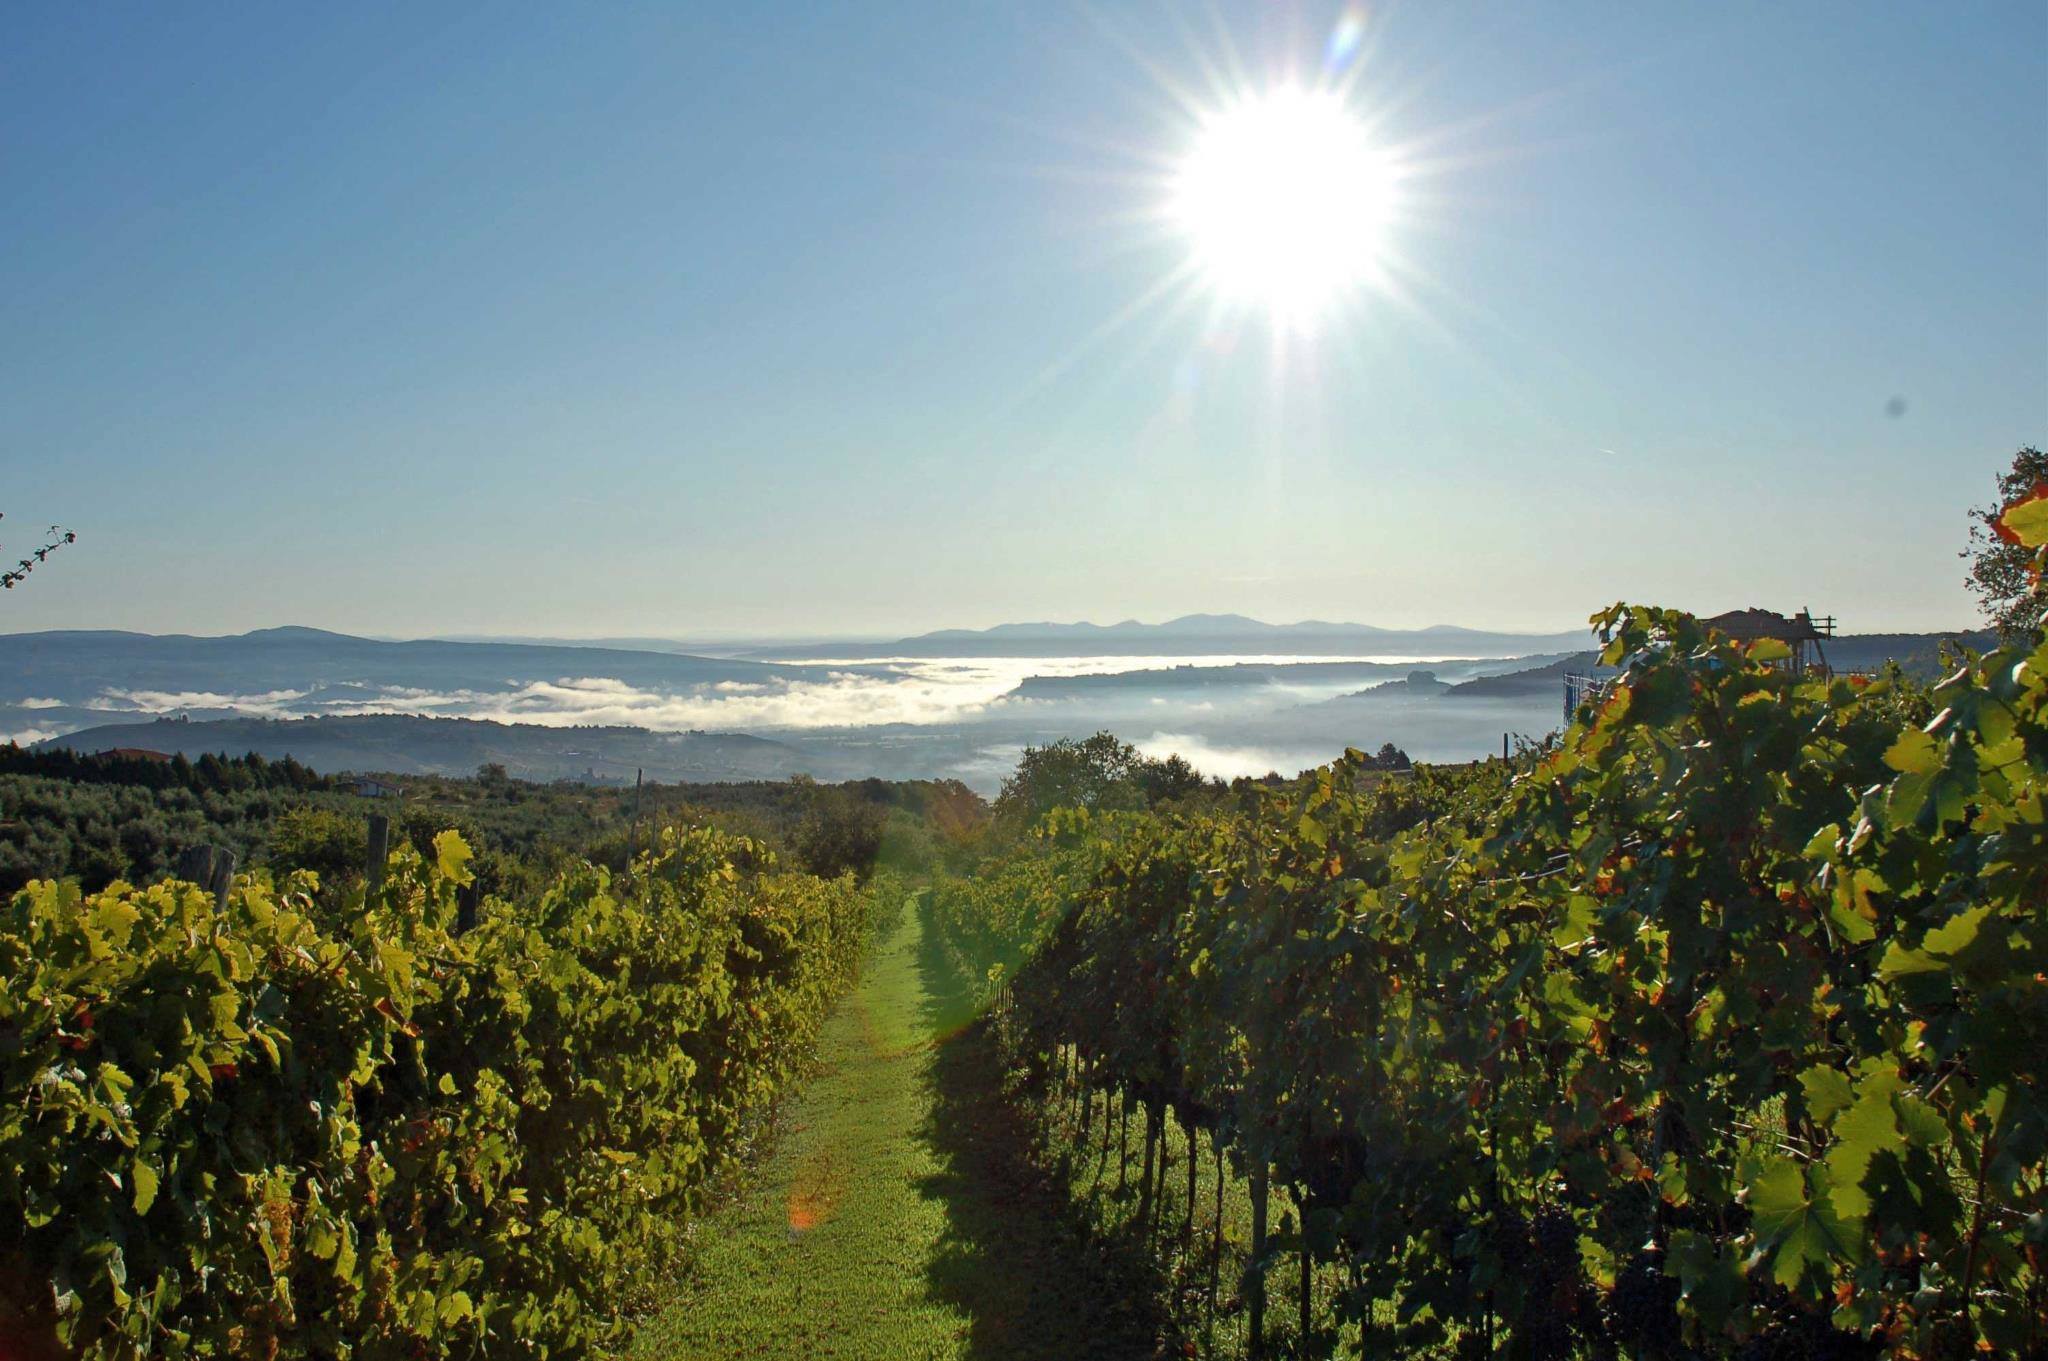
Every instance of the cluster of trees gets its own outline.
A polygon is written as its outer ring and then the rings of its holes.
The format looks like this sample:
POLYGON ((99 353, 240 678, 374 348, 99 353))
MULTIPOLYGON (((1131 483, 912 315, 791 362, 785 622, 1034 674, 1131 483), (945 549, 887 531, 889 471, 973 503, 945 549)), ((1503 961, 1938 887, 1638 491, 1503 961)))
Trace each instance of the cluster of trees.
POLYGON ((439 831, 458 829, 478 854, 473 870, 488 892, 532 894, 563 867, 585 858, 622 872, 660 825, 715 825, 768 846, 789 862, 827 879, 850 871, 863 878, 882 865, 914 873, 939 865, 965 866, 977 852, 989 819, 988 803, 956 781, 867 781, 825 786, 808 780, 606 788, 525 782, 509 778, 501 767, 485 767, 472 779, 419 776, 383 779, 403 797, 357 798, 354 778, 321 776, 296 761, 209 755, 197 759, 25 749, 0 746, 0 892, 13 892, 35 878, 73 878, 94 892, 117 880, 145 884, 165 875, 185 847, 210 843, 234 851, 243 866, 316 870, 330 887, 362 878, 370 812, 389 814, 406 840, 424 855, 439 831))
POLYGON ((180 753, 172 755, 124 751, 80 752, 62 747, 24 748, 12 742, 0 746, 0 775, 26 775, 83 783, 208 792, 247 792, 261 790, 308 792, 340 788, 343 782, 320 774, 289 757, 271 761, 254 752, 238 757, 208 753, 195 762, 180 753))
POLYGON ((0 775, 0 893, 12 893, 33 879, 73 878, 94 891, 117 879, 145 883, 166 875, 182 849, 205 843, 229 848, 244 865, 261 858, 274 820, 307 797, 265 789, 231 792, 85 782, 37 776, 0 775))

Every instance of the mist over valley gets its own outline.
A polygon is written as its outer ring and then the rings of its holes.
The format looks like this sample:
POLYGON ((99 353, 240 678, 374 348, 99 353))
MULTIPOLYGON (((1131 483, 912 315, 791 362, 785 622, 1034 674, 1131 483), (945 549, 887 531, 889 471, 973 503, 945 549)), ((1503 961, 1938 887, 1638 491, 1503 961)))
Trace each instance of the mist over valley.
MULTIPOLYGON (((1560 722, 1563 671, 1591 663, 1591 633, 1503 634, 1455 628, 1403 631, 1334 624, 1267 625, 1235 616, 1194 616, 1160 625, 1027 625, 863 643, 786 644, 732 656, 564 641, 379 640, 292 626, 219 637, 60 630, 0 637, 0 740, 170 752, 289 755, 320 769, 461 774, 492 761, 525 778, 581 780, 783 778, 954 778, 992 794, 1026 747, 1108 729, 1151 756, 1180 755, 1209 776, 1291 774, 1355 748, 1393 744, 1417 760, 1456 763, 1500 752, 1504 736, 1538 741, 1560 722)), ((1925 637, 1837 639, 1837 652, 1859 665, 1881 655, 1932 656, 1925 637)))

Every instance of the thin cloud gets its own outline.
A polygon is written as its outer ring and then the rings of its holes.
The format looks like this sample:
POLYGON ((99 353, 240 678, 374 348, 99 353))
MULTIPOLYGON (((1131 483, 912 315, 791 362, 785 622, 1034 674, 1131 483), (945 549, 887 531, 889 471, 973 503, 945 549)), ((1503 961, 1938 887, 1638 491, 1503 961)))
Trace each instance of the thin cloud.
POLYGON ((306 699, 311 691, 283 689, 251 694, 193 691, 129 690, 111 688, 103 691, 100 697, 87 701, 83 707, 96 711, 162 714, 188 710, 233 710, 263 717, 289 717, 299 713, 298 702, 306 699))
POLYGON ((25 747, 59 735, 58 730, 31 727, 14 732, 0 735, 0 745, 11 741, 25 747))

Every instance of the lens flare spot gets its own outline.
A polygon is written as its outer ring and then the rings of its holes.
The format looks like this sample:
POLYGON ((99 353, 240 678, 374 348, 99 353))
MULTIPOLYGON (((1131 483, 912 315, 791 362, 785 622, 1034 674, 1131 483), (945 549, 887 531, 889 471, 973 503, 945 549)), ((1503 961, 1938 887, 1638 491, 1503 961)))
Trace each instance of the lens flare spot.
POLYGON ((1334 26, 1326 46, 1325 57, 1325 70, 1334 75, 1343 72, 1355 59, 1362 47, 1366 31, 1366 15, 1362 6, 1352 5, 1345 9, 1334 26))
POLYGON ((787 1217, 790 1238, 800 1238, 831 1219, 843 1197, 847 1182, 845 1158, 837 1148, 824 1148, 816 1151, 804 1160, 792 1181, 788 1199, 787 1217))

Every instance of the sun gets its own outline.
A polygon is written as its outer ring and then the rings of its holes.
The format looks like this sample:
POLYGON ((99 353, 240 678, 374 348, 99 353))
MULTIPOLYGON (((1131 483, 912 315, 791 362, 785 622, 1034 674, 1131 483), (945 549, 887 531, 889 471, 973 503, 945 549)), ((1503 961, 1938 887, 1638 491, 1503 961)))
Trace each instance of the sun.
POLYGON ((1399 179, 1393 159, 1375 144, 1369 129, 1336 92, 1283 86, 1238 101, 1201 119, 1190 147, 1172 175, 1168 217, 1191 246, 1194 265, 1217 293, 1234 302, 1256 304, 1286 323, 1307 322, 1377 275, 1383 257, 1399 179))

